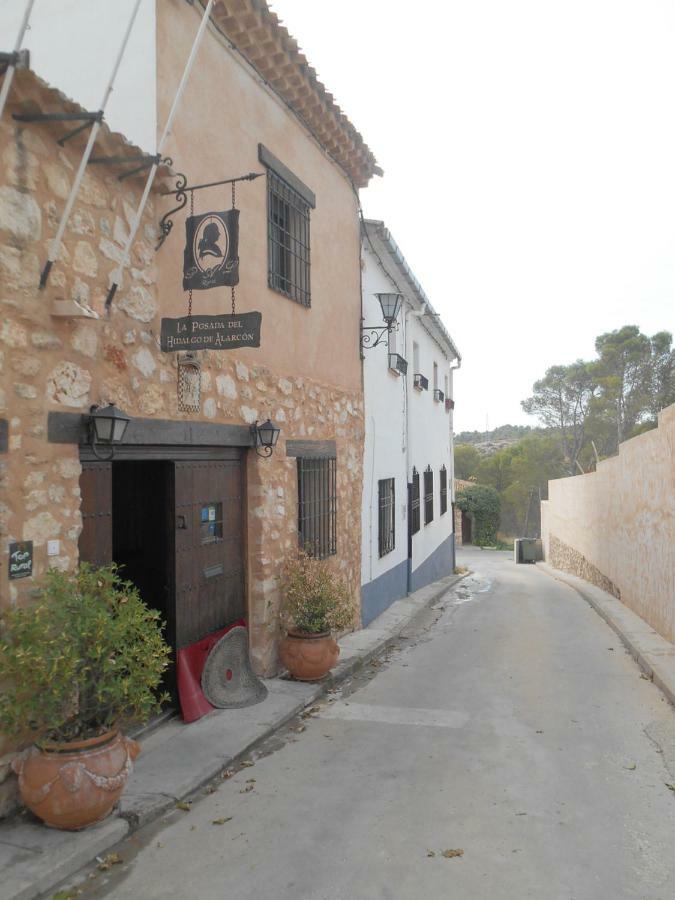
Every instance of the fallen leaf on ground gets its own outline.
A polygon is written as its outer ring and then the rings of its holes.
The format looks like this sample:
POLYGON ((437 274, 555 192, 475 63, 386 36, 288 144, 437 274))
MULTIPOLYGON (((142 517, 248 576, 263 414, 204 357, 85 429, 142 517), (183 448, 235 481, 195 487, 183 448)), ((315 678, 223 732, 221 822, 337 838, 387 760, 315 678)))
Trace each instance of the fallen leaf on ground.
POLYGON ((606 648, 610 651, 614 651, 615 648, 611 647, 606 648))
POLYGON ((231 769, 227 769, 221 774, 221 778, 224 780, 231 778, 234 773, 235 772, 231 769))
POLYGON ((214 785, 211 785, 206 788, 206 792, 207 794, 211 794, 215 793, 218 789, 218 787, 214 785))
POLYGON ((432 850, 427 850, 427 852, 426 854, 428 858, 432 858, 436 856, 435 852, 432 850))
POLYGON ((542 734, 545 732, 542 730, 537 730, 536 733, 538 734, 542 734))
POLYGON ((231 817, 224 817, 212 820, 212 824, 215 825, 223 825, 228 822, 232 820, 233 817, 229 816, 231 817))
POLYGON ((53 895, 52 900, 74 900, 83 892, 79 889, 74 889, 76 890, 70 891, 62 890, 53 895))
POLYGON ((636 769, 636 764, 634 763, 632 763, 624 767, 626 769, 632 771, 636 769))
POLYGON ((242 768, 243 767, 250 767, 254 766, 255 762, 248 760, 246 760, 241 763, 242 768))
POLYGON ((463 856, 465 850, 461 849, 447 849, 442 851, 441 855, 445 858, 454 858, 463 856))
POLYGON ((249 778, 251 779, 247 779, 246 783, 255 783, 256 781, 256 779, 254 778, 249 778))
POLYGON ((666 787, 670 790, 674 792, 675 792, 675 784, 671 783, 665 783, 666 787))
POLYGON ((160 841, 158 841, 156 845, 158 849, 159 848, 163 848, 164 847, 164 843, 160 841))
POLYGON ((255 785, 251 784, 246 784, 240 791, 241 794, 249 792, 253 790, 255 785))
POLYGON ((191 801, 178 801, 175 805, 176 808, 183 811, 190 811, 192 805, 191 801))
POLYGON ((326 739, 333 740, 333 736, 326 734, 323 735, 326 739))
POLYGON ((320 706, 314 706, 309 709, 304 711, 301 715, 302 718, 308 718, 320 711, 320 706))
POLYGON ((305 731, 307 727, 303 725, 299 725, 293 729, 296 733, 300 733, 305 731))
POLYGON ((116 853, 111 853, 100 859, 98 865, 98 869, 102 871, 106 871, 110 869, 113 865, 120 864, 123 862, 122 858, 116 853))
POLYGON ((650 676, 643 672, 639 674, 641 679, 651 681, 651 680, 650 676))
POLYGON ((528 814, 525 812, 518 812, 514 814, 517 816, 525 816, 528 814))

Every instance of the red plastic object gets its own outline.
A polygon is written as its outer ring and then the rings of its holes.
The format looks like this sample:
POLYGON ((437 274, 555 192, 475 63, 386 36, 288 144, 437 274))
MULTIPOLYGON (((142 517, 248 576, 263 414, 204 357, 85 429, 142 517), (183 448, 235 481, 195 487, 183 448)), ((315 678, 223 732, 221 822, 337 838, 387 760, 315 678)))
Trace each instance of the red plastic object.
POLYGON ((196 721, 214 709, 203 694, 201 687, 201 677, 206 660, 211 650, 220 638, 235 627, 241 626, 246 627, 246 622, 243 618, 226 627, 188 646, 177 651, 177 685, 180 704, 183 720, 187 723, 196 721))

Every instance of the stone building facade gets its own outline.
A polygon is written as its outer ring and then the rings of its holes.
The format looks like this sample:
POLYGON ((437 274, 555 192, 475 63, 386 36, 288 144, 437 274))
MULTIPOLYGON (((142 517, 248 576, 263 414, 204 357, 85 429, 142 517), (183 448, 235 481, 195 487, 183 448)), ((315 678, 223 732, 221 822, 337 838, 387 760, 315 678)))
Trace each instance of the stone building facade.
MULTIPOLYGON (((116 498, 117 471, 139 465, 180 469, 186 460, 236 462, 242 514, 237 572, 241 575, 242 609, 249 623, 251 658, 258 673, 272 676, 277 670, 276 645, 280 636, 278 576, 282 562, 298 545, 300 460, 331 460, 335 493, 325 501, 334 513, 328 561, 346 580, 354 599, 354 628, 360 621, 360 514, 364 423, 359 331, 361 309, 358 199, 355 192, 377 169, 371 153, 319 83, 306 78, 306 60, 264 4, 255 3, 268 42, 275 41, 289 71, 313 96, 313 115, 302 118, 282 90, 261 81, 250 45, 245 53, 233 47, 240 23, 236 16, 208 32, 196 66, 208 66, 221 98, 229 91, 240 112, 224 143, 213 117, 194 122, 200 90, 185 94, 186 115, 175 127, 170 149, 175 171, 161 167, 109 315, 103 306, 143 189, 145 173, 119 180, 132 166, 117 162, 89 166, 68 224, 60 253, 45 290, 38 290, 40 274, 84 146, 86 134, 59 145, 63 124, 17 121, 12 115, 34 112, 73 112, 82 109, 29 71, 18 72, 0 129, 0 608, 27 602, 47 567, 71 568, 88 555, 92 562, 115 560, 114 522, 130 494, 116 498), (173 204, 161 192, 174 186, 177 171, 185 171, 191 184, 257 171, 265 176, 239 190, 241 279, 237 289, 237 310, 262 312, 261 348, 198 351, 202 396, 198 413, 178 409, 176 353, 161 352, 160 318, 186 315, 186 296, 181 287, 184 212, 176 216, 175 230, 157 253, 158 220, 173 204), (317 198, 311 213, 311 304, 299 304, 270 285, 268 248, 270 166, 294 188, 308 186, 317 198), (126 440, 110 464, 95 460, 88 445, 87 428, 91 406, 113 402, 131 418, 126 440), (255 454, 249 426, 270 417, 282 431, 271 459, 255 454), (33 542, 32 576, 15 580, 8 578, 8 547, 19 540, 33 542), (100 528, 108 529, 106 556, 98 557, 100 528), (107 500, 91 490, 91 472, 105 488, 107 500), (230 41, 222 40, 222 29, 230 29, 230 41)), ((158 51, 157 104, 161 121, 183 60, 198 22, 197 10, 187 3, 158 4, 158 47, 165 41, 169 53, 158 51)), ((168 499, 164 509, 139 496, 137 516, 150 534, 161 516, 168 535, 180 517, 168 499)), ((95 152, 102 158, 136 157, 146 152, 103 126, 95 152)), ((194 313, 214 314, 230 308, 229 290, 194 292, 194 313)), ((0 810, 10 802, 6 746, 0 748, 0 810)), ((224 208, 221 194, 199 195, 200 211, 224 208)), ((181 602, 177 580, 166 589, 177 607, 181 602)))

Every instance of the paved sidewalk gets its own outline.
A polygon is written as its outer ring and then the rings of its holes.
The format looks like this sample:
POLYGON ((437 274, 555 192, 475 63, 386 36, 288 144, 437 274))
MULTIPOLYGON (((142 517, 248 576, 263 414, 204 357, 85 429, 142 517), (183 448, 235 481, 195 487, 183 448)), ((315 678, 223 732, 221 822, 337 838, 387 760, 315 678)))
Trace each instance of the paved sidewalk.
POLYGON ((1 900, 30 900, 48 891, 124 838, 129 831, 151 821, 246 756, 253 748, 336 684, 344 680, 385 650, 413 620, 463 576, 448 576, 394 603, 367 627, 340 640, 340 662, 321 684, 305 684, 283 679, 267 680, 268 696, 261 704, 244 709, 216 711, 189 726, 174 718, 142 740, 143 749, 122 799, 118 815, 82 832, 64 832, 48 829, 27 813, 0 825, 0 869, 2 873, 1 900))
POLYGON ((535 565, 552 577, 574 588, 610 626, 618 635, 645 674, 658 686, 671 703, 675 706, 675 646, 657 633, 651 626, 619 600, 603 590, 578 577, 554 568, 546 563, 540 562, 535 565))

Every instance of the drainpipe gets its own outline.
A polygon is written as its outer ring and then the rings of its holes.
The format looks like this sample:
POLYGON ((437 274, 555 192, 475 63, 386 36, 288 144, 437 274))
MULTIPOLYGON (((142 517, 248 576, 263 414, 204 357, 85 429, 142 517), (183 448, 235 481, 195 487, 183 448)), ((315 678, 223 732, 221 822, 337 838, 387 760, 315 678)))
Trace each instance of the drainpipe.
MULTIPOLYGON (((405 437, 406 459, 406 502, 408 502, 408 490, 410 467, 410 405, 409 378, 406 372, 405 379, 405 437)), ((411 554, 408 554, 408 547, 412 545, 412 539, 410 535, 410 509, 408 504, 407 516, 406 520, 407 524, 406 547, 407 575, 407 594, 411 594, 412 584, 412 561, 411 554)), ((417 315, 409 309, 407 301, 404 300, 405 307, 404 320, 404 331, 406 346, 405 348, 406 358, 410 358, 408 346, 408 335, 409 337, 408 325, 409 315, 417 315)), ((409 349, 412 350, 412 342, 409 349)))

